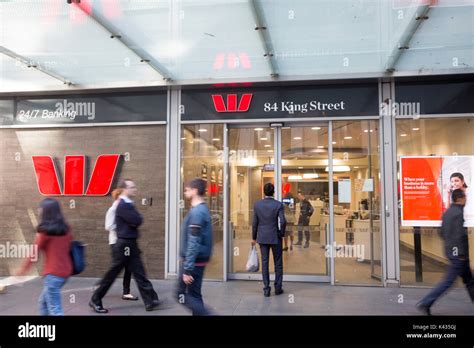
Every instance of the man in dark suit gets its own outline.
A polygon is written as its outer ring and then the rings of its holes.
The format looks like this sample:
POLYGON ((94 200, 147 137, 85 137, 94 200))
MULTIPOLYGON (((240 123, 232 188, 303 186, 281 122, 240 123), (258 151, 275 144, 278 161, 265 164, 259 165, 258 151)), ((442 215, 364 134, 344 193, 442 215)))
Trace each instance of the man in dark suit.
POLYGON ((462 278, 472 302, 474 303, 474 279, 472 275, 470 267, 468 238, 467 229, 464 225, 464 217, 463 211, 466 201, 466 195, 462 189, 457 189, 452 192, 452 199, 453 203, 445 213, 442 218, 441 235, 445 244, 445 253, 450 262, 448 270, 443 280, 417 304, 418 309, 427 315, 431 315, 431 307, 437 299, 449 289, 456 280, 458 276, 462 278))
POLYGON ((279 295, 283 293, 282 285, 283 273, 282 246, 282 238, 285 234, 286 222, 283 204, 273 198, 274 192, 274 185, 268 182, 264 187, 265 198, 255 203, 252 230, 252 246, 259 242, 262 258, 262 273, 264 285, 264 296, 269 297, 271 292, 269 272, 269 253, 271 248, 273 254, 275 273, 275 294, 279 295))
POLYGON ((143 263, 140 256, 141 252, 138 247, 137 240, 139 234, 138 227, 143 223, 143 218, 136 208, 132 200, 136 196, 137 190, 134 182, 129 179, 125 179, 118 188, 123 188, 123 192, 120 197, 120 201, 117 207, 115 220, 118 240, 114 246, 113 255, 113 261, 112 265, 100 282, 98 287, 93 294, 89 305, 96 313, 106 313, 109 311, 102 306, 102 298, 104 297, 116 278, 125 266, 130 270, 136 282, 147 311, 151 311, 158 306, 160 302, 151 282, 147 279, 143 263))

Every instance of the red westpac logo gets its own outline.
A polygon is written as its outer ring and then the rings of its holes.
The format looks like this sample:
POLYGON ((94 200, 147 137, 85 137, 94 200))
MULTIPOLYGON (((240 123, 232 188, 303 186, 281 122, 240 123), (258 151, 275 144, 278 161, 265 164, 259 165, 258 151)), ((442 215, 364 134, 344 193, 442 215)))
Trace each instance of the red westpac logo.
POLYGON ((92 172, 89 183, 86 188, 86 175, 85 171, 86 165, 86 156, 82 155, 64 156, 64 174, 63 187, 61 188, 58 172, 53 160, 52 156, 32 156, 38 187, 41 194, 47 196, 55 196, 59 195, 74 196, 102 196, 107 195, 110 189, 120 156, 119 154, 106 154, 98 156, 92 172))
POLYGON ((247 112, 249 109, 253 94, 247 93, 242 95, 240 102, 239 104, 237 94, 227 94, 227 106, 222 95, 212 95, 212 97, 215 109, 218 112, 247 112))

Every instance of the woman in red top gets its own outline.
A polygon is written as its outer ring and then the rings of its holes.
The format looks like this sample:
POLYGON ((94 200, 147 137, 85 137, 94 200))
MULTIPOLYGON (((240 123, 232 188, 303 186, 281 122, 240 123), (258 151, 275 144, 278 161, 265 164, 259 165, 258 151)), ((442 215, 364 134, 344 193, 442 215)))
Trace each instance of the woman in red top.
MULTIPOLYGON (((64 315, 61 303, 61 289, 71 275, 73 270, 72 260, 70 254, 70 247, 72 239, 72 235, 69 228, 62 214, 58 200, 47 198, 41 202, 39 210, 41 221, 37 228, 37 232, 35 242, 37 246, 38 250, 42 250, 45 256, 43 271, 44 287, 39 299, 39 311, 41 315, 64 315)), ((18 275, 25 275, 33 261, 32 259, 27 259, 18 275)))

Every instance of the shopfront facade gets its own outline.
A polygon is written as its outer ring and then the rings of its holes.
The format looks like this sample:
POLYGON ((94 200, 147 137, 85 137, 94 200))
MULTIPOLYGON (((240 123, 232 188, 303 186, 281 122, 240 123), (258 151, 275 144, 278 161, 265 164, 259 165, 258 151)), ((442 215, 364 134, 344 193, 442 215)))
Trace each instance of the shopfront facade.
MULTIPOLYGON (((111 263, 111 249, 108 243, 108 232, 104 229, 105 213, 112 203, 111 192, 123 178, 132 178, 141 192, 137 204, 145 220, 141 230, 143 241, 142 246, 146 268, 152 278, 163 278, 164 273, 165 217, 164 213, 166 170, 163 164, 166 160, 167 90, 143 93, 131 91, 126 93, 79 93, 64 95, 18 96, 1 100, 0 157, 0 238, 3 246, 33 243, 38 217, 37 207, 43 198, 50 197, 58 199, 75 239, 87 244, 86 251, 87 268, 80 276, 101 277, 111 263)), ((20 262, 20 258, 2 258, 0 265, 1 276, 13 275, 20 262)))
MULTIPOLYGON (((320 81, 309 83, 276 83, 209 86, 176 86, 163 90, 149 89, 78 93, 73 96, 95 104, 96 119, 88 119, 87 115, 58 124, 53 116, 40 120, 27 110, 58 109, 57 103, 62 103, 65 110, 72 96, 3 96, 0 101, 2 119, 0 164, 2 197, 1 202, 2 240, 31 241, 36 206, 43 196, 38 186, 33 156, 52 156, 58 173, 62 175, 68 170, 64 156, 87 156, 82 194, 65 198, 69 181, 63 176, 59 198, 75 233, 88 244, 89 266, 86 276, 101 276, 108 265, 110 256, 103 224, 103 215, 111 203, 110 190, 119 180, 128 177, 135 179, 139 188, 138 207, 146 216, 141 238, 147 270, 152 278, 175 278, 177 273, 180 223, 190 207, 183 197, 184 184, 193 177, 205 178, 208 183, 207 202, 211 211, 214 237, 214 255, 207 269, 206 279, 222 281, 237 279, 260 280, 260 274, 246 272, 245 265, 250 247, 253 204, 263 196, 263 185, 268 182, 275 183, 275 198, 283 202, 288 223, 287 249, 284 253, 284 281, 296 281, 375 286, 429 286, 441 278, 446 263, 436 226, 407 226, 402 220, 400 182, 400 157, 431 156, 473 156, 474 152, 471 128, 474 115, 473 95, 474 78, 450 76, 424 79, 371 79, 320 81), (120 154, 119 165, 106 193, 96 196, 88 194, 88 186, 93 176, 95 158, 109 154, 120 154), (298 224, 302 193, 314 208, 308 227, 298 224), (101 109, 101 100, 109 106, 101 109)), ((9 266, 4 265, 0 271, 8 275, 9 266)))

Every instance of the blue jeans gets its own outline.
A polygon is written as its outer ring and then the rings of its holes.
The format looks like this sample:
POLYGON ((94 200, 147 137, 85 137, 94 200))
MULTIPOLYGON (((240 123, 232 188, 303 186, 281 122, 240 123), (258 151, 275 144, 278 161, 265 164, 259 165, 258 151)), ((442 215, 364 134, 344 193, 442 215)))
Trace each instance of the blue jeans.
POLYGON ((429 307, 433 305, 433 303, 451 287, 456 280, 458 276, 462 278, 463 282, 464 283, 469 294, 472 302, 474 303, 474 279, 472 276, 470 268, 469 259, 460 259, 457 257, 453 257, 449 257, 450 263, 448 270, 443 280, 429 293, 420 301, 421 304, 429 307))
POLYGON ((64 315, 61 303, 61 289, 66 282, 68 278, 63 278, 52 275, 46 275, 44 278, 44 287, 38 301, 40 315, 45 315, 60 316, 64 315))
POLYGON ((177 297, 178 301, 191 310, 194 316, 205 316, 210 315, 210 313, 203 303, 202 295, 201 290, 205 267, 203 266, 195 266, 190 275, 195 279, 190 285, 185 284, 183 280, 183 269, 181 265, 180 269, 178 282, 177 287, 177 297))

